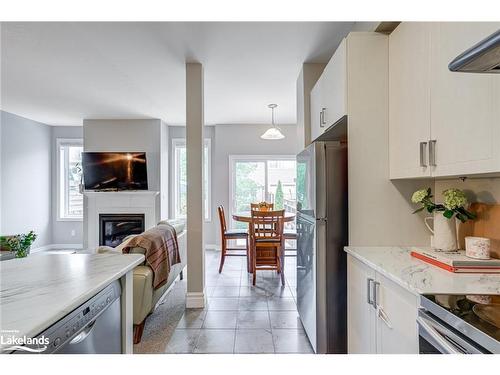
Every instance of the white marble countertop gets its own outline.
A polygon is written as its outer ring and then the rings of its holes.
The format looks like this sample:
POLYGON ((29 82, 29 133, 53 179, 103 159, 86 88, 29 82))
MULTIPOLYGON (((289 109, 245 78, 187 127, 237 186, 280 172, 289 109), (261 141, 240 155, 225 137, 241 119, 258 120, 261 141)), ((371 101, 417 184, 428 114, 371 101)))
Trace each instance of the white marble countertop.
POLYGON ((96 294, 112 282, 118 279, 144 260, 144 256, 139 254, 66 254, 62 255, 35 255, 20 259, 14 259, 0 262, 0 332, 6 330, 16 330, 15 336, 20 337, 24 335, 31 337, 35 336, 63 317, 96 294))
POLYGON ((346 252, 369 266, 396 283, 415 294, 485 294, 500 295, 500 274, 462 274, 452 273, 414 258, 410 254, 411 248, 407 247, 363 247, 349 246, 345 248, 346 252))

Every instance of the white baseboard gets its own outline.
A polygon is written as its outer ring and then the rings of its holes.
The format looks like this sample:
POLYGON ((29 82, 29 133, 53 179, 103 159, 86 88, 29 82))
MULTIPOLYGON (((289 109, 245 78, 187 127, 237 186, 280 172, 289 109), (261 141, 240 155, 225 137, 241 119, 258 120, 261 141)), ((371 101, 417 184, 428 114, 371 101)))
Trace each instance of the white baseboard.
POLYGON ((30 250, 30 254, 46 251, 52 250, 71 249, 82 249, 84 245, 80 244, 51 244, 39 247, 30 250))
POLYGON ((206 305, 206 301, 204 292, 187 292, 186 295, 186 308, 204 308, 206 305))

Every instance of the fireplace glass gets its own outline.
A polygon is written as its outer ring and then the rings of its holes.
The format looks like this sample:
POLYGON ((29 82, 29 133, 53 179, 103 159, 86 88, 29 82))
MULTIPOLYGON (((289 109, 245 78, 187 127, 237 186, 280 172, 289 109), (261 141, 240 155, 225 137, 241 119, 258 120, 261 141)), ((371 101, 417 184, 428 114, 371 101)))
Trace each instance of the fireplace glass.
POLYGON ((122 243, 123 239, 129 235, 138 234, 142 233, 145 229, 144 220, 144 214, 99 214, 99 239, 100 245, 115 247, 122 243))

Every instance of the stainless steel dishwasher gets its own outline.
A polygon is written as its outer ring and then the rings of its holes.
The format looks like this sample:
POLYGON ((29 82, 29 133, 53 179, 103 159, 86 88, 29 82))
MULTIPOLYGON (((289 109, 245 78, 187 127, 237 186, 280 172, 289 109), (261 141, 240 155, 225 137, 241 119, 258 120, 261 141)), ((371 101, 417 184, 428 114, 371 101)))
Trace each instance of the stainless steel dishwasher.
MULTIPOLYGON (((37 336, 43 336, 49 339, 48 348, 41 353, 74 354, 110 354, 121 353, 121 310, 120 301, 121 289, 119 281, 115 281, 83 304, 37 336)), ((21 354, 27 351, 19 350, 13 353, 21 354)))

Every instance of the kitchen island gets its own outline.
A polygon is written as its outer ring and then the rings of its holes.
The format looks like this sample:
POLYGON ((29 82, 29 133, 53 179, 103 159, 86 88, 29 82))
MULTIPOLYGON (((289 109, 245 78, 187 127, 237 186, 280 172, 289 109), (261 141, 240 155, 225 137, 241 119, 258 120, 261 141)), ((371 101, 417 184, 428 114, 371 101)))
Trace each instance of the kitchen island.
POLYGON ((442 295, 447 299, 451 296, 460 295, 464 298, 479 298, 485 296, 500 296, 500 274, 456 274, 431 265, 412 257, 410 247, 360 247, 350 246, 345 248, 347 255, 348 342, 348 353, 406 354, 417 354, 421 351, 418 324, 419 310, 422 306, 422 295, 442 295))
POLYGON ((16 337, 33 337, 39 334, 95 295, 116 280, 120 280, 121 288, 121 323, 122 353, 132 353, 132 269, 144 261, 144 256, 139 254, 70 254, 66 255, 32 255, 26 258, 4 261, 0 263, 0 332, 12 334, 16 337))

